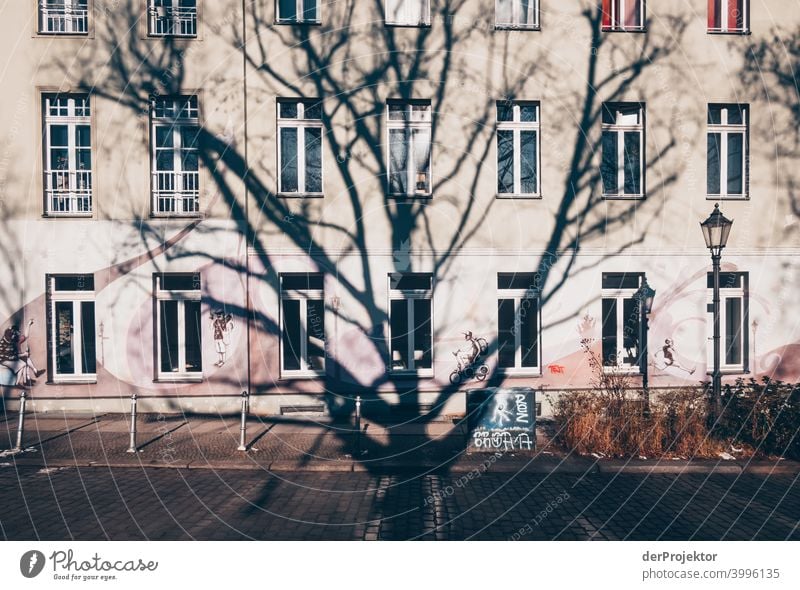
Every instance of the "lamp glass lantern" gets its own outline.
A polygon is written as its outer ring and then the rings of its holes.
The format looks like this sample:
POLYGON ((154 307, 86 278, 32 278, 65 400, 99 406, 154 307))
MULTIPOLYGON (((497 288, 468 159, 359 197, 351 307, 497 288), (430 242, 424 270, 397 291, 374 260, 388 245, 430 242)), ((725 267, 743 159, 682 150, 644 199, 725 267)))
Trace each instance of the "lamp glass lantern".
POLYGON ((717 202, 714 209, 707 219, 700 223, 707 248, 711 251, 713 255, 719 256, 722 250, 726 246, 733 222, 733 221, 726 218, 719 209, 719 205, 717 202))
POLYGON ((644 277, 641 285, 635 296, 643 307, 643 311, 648 315, 652 312, 652 308, 656 292, 648 283, 646 277, 644 277))

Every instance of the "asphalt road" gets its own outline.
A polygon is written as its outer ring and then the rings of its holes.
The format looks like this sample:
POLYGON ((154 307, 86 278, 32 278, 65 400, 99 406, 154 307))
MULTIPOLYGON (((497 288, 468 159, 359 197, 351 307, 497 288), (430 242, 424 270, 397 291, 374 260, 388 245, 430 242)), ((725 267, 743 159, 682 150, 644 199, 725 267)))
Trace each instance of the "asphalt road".
POLYGON ((796 475, 716 474, 653 475, 595 473, 581 477, 575 474, 487 473, 436 475, 345 473, 304 473, 233 470, 146 468, 18 468, 6 462, 0 469, 0 537, 9 540, 76 540, 393 539, 596 540, 609 539, 662 540, 800 540, 800 483, 796 475))

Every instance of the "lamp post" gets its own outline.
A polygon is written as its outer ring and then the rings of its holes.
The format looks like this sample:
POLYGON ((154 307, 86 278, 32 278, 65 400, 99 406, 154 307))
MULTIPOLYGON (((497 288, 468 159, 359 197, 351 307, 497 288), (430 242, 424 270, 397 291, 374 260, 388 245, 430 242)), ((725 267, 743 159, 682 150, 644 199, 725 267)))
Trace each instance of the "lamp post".
POLYGON ((648 369, 648 317, 652 311, 652 307, 656 291, 648 284, 646 276, 643 276, 641 285, 634 296, 638 304, 640 315, 640 369, 642 376, 642 386, 645 405, 645 409, 649 411, 650 400, 649 395, 648 369))
POLYGON ((718 419, 721 414, 721 387, 720 354, 720 269, 721 253, 727 243, 733 221, 724 217, 717 202, 714 209, 707 219, 700 224, 707 248, 711 251, 713 270, 713 358, 714 365, 712 383, 712 415, 714 420, 718 419))

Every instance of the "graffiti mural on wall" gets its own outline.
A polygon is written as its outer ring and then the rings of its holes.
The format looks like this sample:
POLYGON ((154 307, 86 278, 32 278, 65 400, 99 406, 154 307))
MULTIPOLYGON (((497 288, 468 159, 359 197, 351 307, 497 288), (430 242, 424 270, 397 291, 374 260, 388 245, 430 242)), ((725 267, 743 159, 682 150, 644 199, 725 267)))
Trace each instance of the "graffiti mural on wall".
POLYGON ((0 342, 0 365, 3 369, 4 376, 0 377, 0 382, 4 385, 12 385, 26 387, 34 384, 39 374, 31 358, 29 342, 30 329, 35 320, 31 319, 26 326, 25 333, 21 333, 18 325, 13 325, 6 329, 0 342), (26 343, 25 350, 21 349, 22 343, 26 343))
POLYGON ((650 364, 659 370, 664 370, 668 368, 674 368, 685 372, 692 376, 695 372, 697 367, 687 368, 675 359, 675 351, 673 342, 670 338, 665 339, 664 344, 654 355, 655 360, 650 364))
POLYGON ((488 342, 482 337, 475 338, 470 330, 464 334, 464 340, 469 343, 467 348, 460 348, 456 351, 452 353, 457 361, 457 368, 452 371, 450 375, 450 381, 453 385, 457 385, 466 379, 476 378, 479 382, 485 380, 490 370, 483 360, 488 352, 488 342))

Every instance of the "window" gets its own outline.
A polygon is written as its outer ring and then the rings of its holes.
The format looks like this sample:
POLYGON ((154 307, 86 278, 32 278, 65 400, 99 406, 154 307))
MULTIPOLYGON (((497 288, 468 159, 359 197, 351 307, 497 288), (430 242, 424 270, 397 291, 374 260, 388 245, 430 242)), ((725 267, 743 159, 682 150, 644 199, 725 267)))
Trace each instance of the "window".
POLYGON ((155 36, 197 37, 197 0, 148 0, 149 22, 149 34, 155 36))
POLYGON ((88 0, 39 0, 39 34, 84 35, 88 33, 89 10, 88 0))
POLYGON ((281 369, 283 375, 322 375, 325 370, 325 317, 323 275, 318 273, 302 274, 282 274, 280 278, 281 308, 281 369))
POLYGON ((498 288, 498 367, 508 372, 539 372, 539 295, 537 275, 533 273, 499 273, 497 278, 498 288))
POLYGON ((156 97, 152 103, 152 128, 151 132, 153 209, 154 214, 195 215, 199 213, 199 166, 198 153, 200 128, 199 119, 198 100, 196 96, 182 96, 180 97, 156 97))
POLYGON ((644 30, 644 0, 602 0, 602 26, 604 30, 617 31, 644 30))
POLYGON ((430 25, 430 0, 386 0, 386 23, 392 25, 415 26, 426 25, 430 25))
POLYGON ((708 0, 708 31, 714 33, 747 33, 749 30, 749 0, 708 0))
POLYGON ((92 167, 90 99, 88 95, 49 94, 43 96, 43 122, 44 166, 45 208, 47 215, 90 215, 92 211, 92 167))
POLYGON ((320 23, 319 4, 319 0, 277 0, 277 22, 282 23, 320 23))
POLYGON ((639 304, 634 296, 640 286, 644 273, 603 273, 602 278, 602 358, 604 367, 615 368, 630 372, 637 372, 640 367, 639 341, 640 337, 640 313, 639 304))
MULTIPOLYGON (((721 370, 728 372, 747 372, 747 367, 748 336, 747 331, 749 310, 748 305, 748 273, 738 272, 720 272, 720 344, 722 348, 720 352, 721 370)), ((707 359, 708 372, 713 371, 713 332, 714 320, 713 297, 713 273, 709 272, 707 276, 707 330, 708 336, 707 359)))
POLYGON ((539 196, 539 143, 540 139, 539 126, 539 103, 527 102, 498 102, 496 106, 497 110, 497 170, 498 194, 505 196, 539 196))
POLYGON ((406 102, 392 101, 387 106, 389 145, 389 193, 393 195, 431 195, 431 107, 430 102, 406 102))
POLYGON ((202 369, 201 326, 201 283, 199 274, 186 273, 160 274, 155 276, 156 320, 157 375, 159 379, 195 379, 200 377, 202 369))
POLYGON ((390 299, 389 303, 391 370, 395 372, 411 372, 432 374, 432 274, 390 274, 390 299))
POLYGON ((643 184, 644 146, 643 142, 644 126, 644 105, 639 103, 604 103, 602 109, 602 156, 601 171, 604 197, 642 197, 644 192, 643 184))
POLYGON ((92 275, 51 275, 47 277, 48 309, 48 332, 51 378, 52 382, 89 381, 96 381, 96 340, 94 290, 94 279, 92 275))
POLYGON ((279 180, 279 193, 312 194, 321 195, 323 191, 322 176, 322 145, 323 131, 321 102, 293 99, 278 101, 278 154, 280 171, 279 180))
POLYGON ((747 196, 748 178, 748 109, 747 105, 720 104, 711 104, 708 108, 707 163, 707 195, 717 197, 743 198, 747 196))
POLYGON ((518 28, 539 29, 539 0, 495 0, 496 14, 496 28, 518 28))

